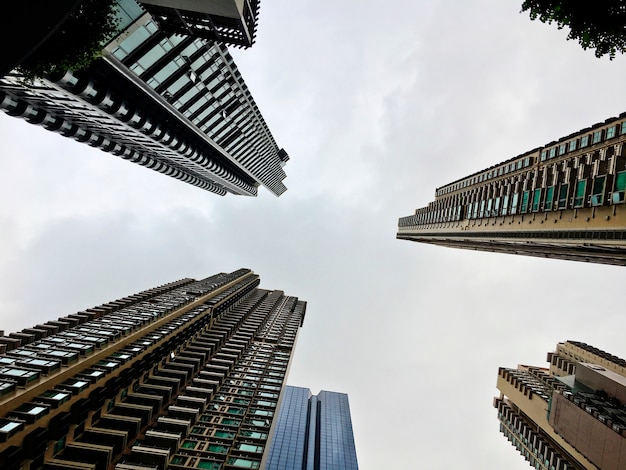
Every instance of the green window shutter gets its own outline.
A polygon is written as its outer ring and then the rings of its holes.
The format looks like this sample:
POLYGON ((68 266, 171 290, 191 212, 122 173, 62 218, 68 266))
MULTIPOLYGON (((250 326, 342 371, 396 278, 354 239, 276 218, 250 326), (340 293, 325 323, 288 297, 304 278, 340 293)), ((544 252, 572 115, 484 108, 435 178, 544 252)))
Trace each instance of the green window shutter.
POLYGON ((576 187, 574 202, 574 207, 578 208, 579 207, 583 207, 584 205, 584 197, 586 186, 586 180, 581 180, 577 182, 576 187))
POLYGON ((530 191, 524 191, 522 195, 522 201, 521 208, 521 212, 526 212, 528 208, 529 192, 530 191))
POLYGON ((616 177, 615 188, 616 191, 625 191, 626 189, 626 171, 621 171, 623 172, 618 172, 616 177))
POLYGON ((546 189, 545 204, 545 210, 552 210, 553 199, 554 195, 554 186, 551 186, 546 189))
POLYGON ((539 207, 541 195, 541 189, 537 188, 539 189, 535 189, 533 194, 532 211, 535 212, 539 210, 539 207))

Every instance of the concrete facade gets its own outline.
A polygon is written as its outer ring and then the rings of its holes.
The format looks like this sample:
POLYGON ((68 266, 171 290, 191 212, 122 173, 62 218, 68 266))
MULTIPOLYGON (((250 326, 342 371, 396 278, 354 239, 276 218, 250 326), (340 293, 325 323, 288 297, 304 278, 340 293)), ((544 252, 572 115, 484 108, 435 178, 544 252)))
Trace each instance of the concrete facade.
POLYGON ((619 265, 626 265, 626 151, 626 112, 619 116, 607 120, 453 182, 437 189, 435 200, 426 207, 417 209, 414 214, 399 219, 397 238, 449 247, 619 265))
POLYGON ((626 468, 626 376, 621 372, 626 361, 586 344, 573 341, 558 344, 556 351, 548 354, 551 369, 519 365, 516 369, 499 368, 497 387, 501 395, 494 400, 494 405, 498 410, 501 431, 533 467, 549 470, 590 469, 607 469, 616 470, 626 468))
POLYGON ((298 331, 305 317, 306 303, 281 292, 259 289, 259 277, 246 268, 230 273, 221 273, 199 281, 185 279, 0 337, 5 352, 0 355, 0 469, 10 470, 43 468, 47 470, 153 470, 199 468, 217 470, 260 467, 290 363, 298 331))

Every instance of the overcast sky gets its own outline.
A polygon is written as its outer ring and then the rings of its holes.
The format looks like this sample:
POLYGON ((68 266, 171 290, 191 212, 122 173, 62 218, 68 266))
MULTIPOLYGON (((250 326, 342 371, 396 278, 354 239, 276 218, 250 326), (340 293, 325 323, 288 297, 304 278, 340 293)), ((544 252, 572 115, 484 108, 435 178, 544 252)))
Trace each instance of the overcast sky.
POLYGON ((262 2, 256 45, 232 53, 278 144, 292 156, 286 167, 288 191, 278 199, 262 188, 258 198, 214 195, 5 115, 0 115, 0 329, 14 331, 174 280, 249 267, 261 276, 261 287, 282 290, 309 302, 288 384, 349 393, 360 469, 526 469, 526 462, 498 431, 496 412, 492 406, 498 366, 514 367, 519 363, 545 365, 545 356, 560 340, 579 339, 624 358, 624 268, 451 249, 395 240, 397 220, 434 199, 434 188, 625 111, 626 56, 602 60, 565 38, 567 33, 519 14, 521 1, 481 0, 419 2, 414 0, 274 0, 262 2))

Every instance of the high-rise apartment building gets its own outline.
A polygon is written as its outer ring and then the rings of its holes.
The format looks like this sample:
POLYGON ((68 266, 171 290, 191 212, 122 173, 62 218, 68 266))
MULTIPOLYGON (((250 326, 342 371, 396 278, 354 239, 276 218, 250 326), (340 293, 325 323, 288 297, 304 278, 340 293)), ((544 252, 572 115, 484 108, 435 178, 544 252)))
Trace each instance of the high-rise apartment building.
POLYGON ((555 352, 548 353, 549 368, 520 365, 517 369, 499 368, 497 386, 501 396, 494 399, 494 406, 498 411, 501 431, 533 468, 545 470, 595 469, 616 470, 626 468, 626 360, 619 358, 581 342, 569 341, 558 344, 555 352))
POLYGON ((0 79, 0 108, 9 115, 21 117, 27 121, 217 194, 256 195, 258 186, 263 185, 277 196, 287 190, 282 181, 286 177, 283 167, 289 158, 286 152, 278 147, 225 45, 190 33, 169 32, 161 28, 155 19, 133 0, 118 0, 119 33, 104 46, 103 57, 93 62, 87 70, 79 72, 66 71, 52 74, 27 86, 18 75, 8 75, 0 79))
POLYGON ((260 289, 258 276, 245 268, 229 274, 218 274, 199 281, 185 279, 0 337, 0 468, 7 470, 43 468, 49 470, 159 470, 260 468, 269 435, 275 422, 276 407, 284 384, 297 334, 305 315, 306 303, 281 292, 260 289))
POLYGON ((139 0, 158 22, 160 27, 165 30, 182 34, 192 34, 199 37, 237 46, 248 47, 254 43, 260 0, 212 0, 208 1, 180 0, 139 0))
POLYGON ((626 112, 617 117, 609 119, 476 173, 452 182, 436 190, 435 200, 426 207, 417 209, 414 214, 399 219, 397 238, 451 247, 618 265, 626 265, 626 149, 626 112))
POLYGON ((334 392, 322 391, 317 395, 312 395, 308 388, 288 386, 280 402, 275 425, 273 429, 269 451, 264 457, 264 469, 269 470, 358 470, 358 466, 348 399, 347 394, 334 392))

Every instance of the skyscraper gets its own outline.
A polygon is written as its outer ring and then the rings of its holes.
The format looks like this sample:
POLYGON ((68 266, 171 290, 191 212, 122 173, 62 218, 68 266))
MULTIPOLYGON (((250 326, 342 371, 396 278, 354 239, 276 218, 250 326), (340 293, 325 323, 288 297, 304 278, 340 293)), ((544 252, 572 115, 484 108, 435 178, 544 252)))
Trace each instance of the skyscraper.
POLYGON ((170 32, 177 32, 181 34, 191 33, 196 36, 237 46, 248 47, 254 43, 259 6, 259 0, 240 1, 236 0, 214 0, 201 2, 190 0, 139 0, 158 22, 161 28, 170 32))
POLYGON ((417 209, 414 214, 399 219, 397 238, 451 247, 618 265, 626 265, 626 148, 626 112, 619 116, 594 125, 438 188, 434 200, 426 207, 417 209))
POLYGON ((269 452, 263 457, 266 470, 358 470, 358 466, 349 407, 348 396, 342 393, 323 391, 313 396, 308 388, 288 386, 279 406, 276 424, 272 432, 269 452))
POLYGON ((494 406, 498 411, 500 430, 533 468, 545 470, 594 469, 626 469, 626 360, 619 358, 581 342, 568 341, 557 345, 556 351, 548 354, 549 369, 545 368, 521 365, 517 369, 499 368, 497 386, 501 395, 494 399, 494 406))
POLYGON ((306 303, 277 291, 258 289, 259 277, 245 268, 229 274, 218 274, 199 281, 185 279, 0 337, 0 469, 43 468, 51 470, 91 470, 184 469, 191 468, 214 469, 259 468, 265 449, 299 329, 305 316, 306 303))
POLYGON ((217 194, 256 195, 258 186, 263 185, 277 196, 287 190, 282 182, 286 176, 282 168, 289 158, 286 152, 278 147, 225 45, 190 34, 163 31, 149 13, 133 0, 118 0, 119 32, 104 48, 102 58, 94 61, 86 71, 55 73, 26 87, 18 75, 8 75, 0 80, 0 108, 6 113, 160 172, 217 194))

